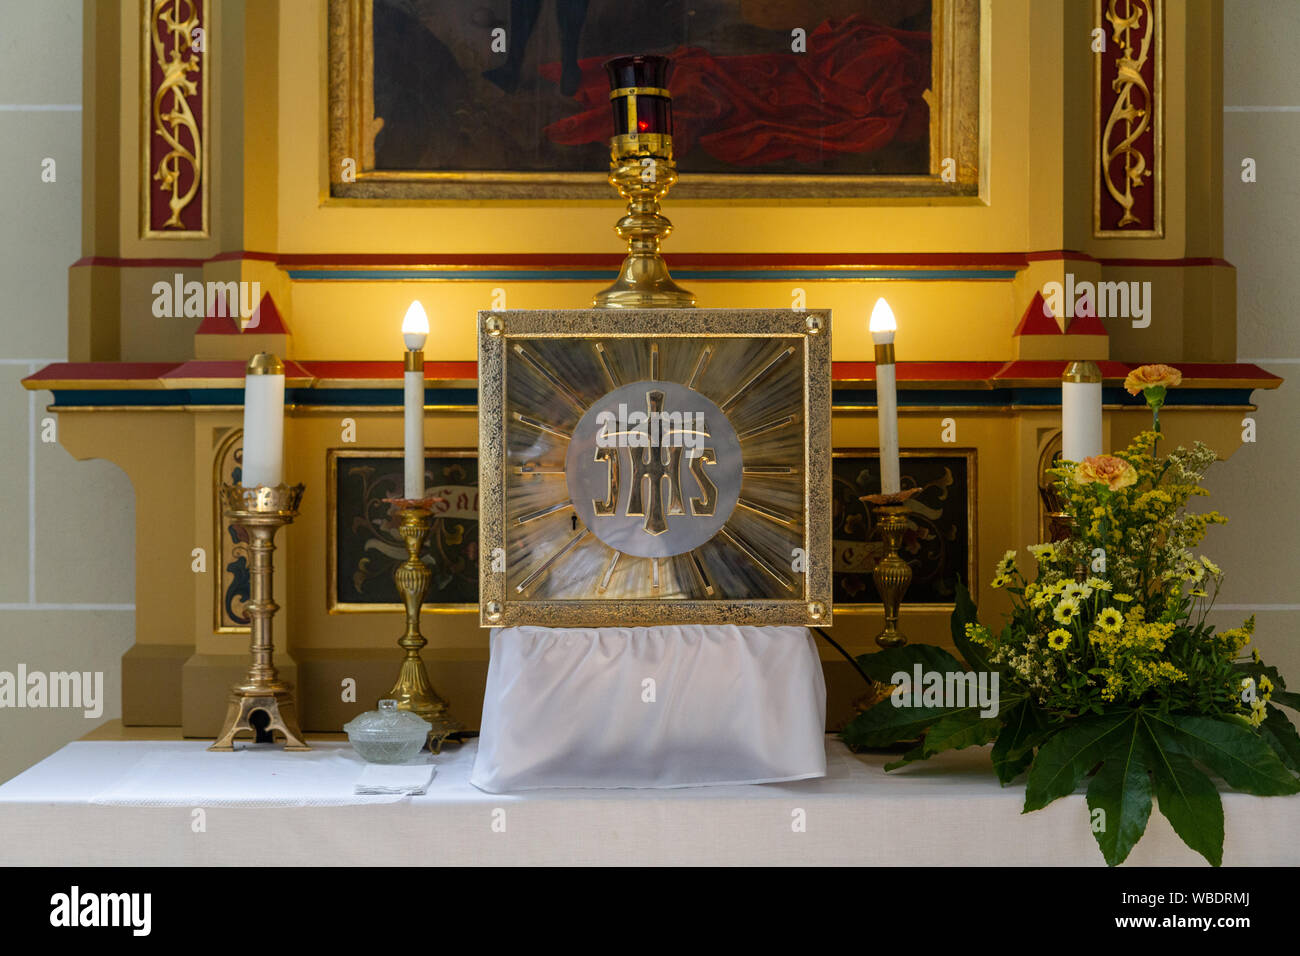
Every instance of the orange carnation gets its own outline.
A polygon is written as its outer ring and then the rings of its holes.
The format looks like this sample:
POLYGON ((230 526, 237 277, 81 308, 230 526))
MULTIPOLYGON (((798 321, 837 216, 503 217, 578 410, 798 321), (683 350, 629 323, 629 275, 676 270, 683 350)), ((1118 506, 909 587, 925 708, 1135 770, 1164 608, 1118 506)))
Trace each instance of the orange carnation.
POLYGON ((1137 478, 1137 474, 1133 466, 1123 459, 1111 456, 1102 455, 1086 458, 1080 463, 1076 472, 1076 478, 1080 483, 1087 482, 1105 484, 1112 492, 1134 484, 1137 478))
POLYGON ((1182 380, 1181 372, 1177 369, 1163 364, 1151 364, 1138 367, 1128 373, 1124 385, 1129 394, 1135 396, 1146 389, 1159 387, 1164 388, 1176 387, 1180 385, 1182 380))

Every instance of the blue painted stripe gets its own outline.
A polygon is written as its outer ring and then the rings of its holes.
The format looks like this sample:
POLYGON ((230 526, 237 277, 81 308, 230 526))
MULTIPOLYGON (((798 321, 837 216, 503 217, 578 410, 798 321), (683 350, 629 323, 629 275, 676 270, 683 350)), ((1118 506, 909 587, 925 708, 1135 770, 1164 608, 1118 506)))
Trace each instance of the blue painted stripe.
MULTIPOLYGON (((674 277, 681 280, 700 281, 806 281, 883 279, 924 281, 1011 280, 1018 274, 1015 269, 902 269, 896 268, 815 270, 754 268, 709 270, 697 269, 672 270, 674 277)), ((493 269, 464 270, 399 268, 395 269, 289 269, 290 279, 301 281, 385 281, 408 280, 530 281, 612 281, 618 273, 604 270, 493 269)))

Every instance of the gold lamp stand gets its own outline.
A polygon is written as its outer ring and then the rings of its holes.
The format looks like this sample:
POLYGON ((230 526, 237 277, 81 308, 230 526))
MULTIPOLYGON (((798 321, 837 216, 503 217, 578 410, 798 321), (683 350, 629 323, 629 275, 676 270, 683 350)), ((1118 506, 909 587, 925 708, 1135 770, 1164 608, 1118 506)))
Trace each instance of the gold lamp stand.
POLYGON ((252 661, 244 681, 232 687, 225 722, 209 751, 233 751, 235 737, 242 732, 252 733, 256 739, 260 729, 251 721, 254 714, 262 713, 268 720, 260 732, 274 737, 277 732, 284 737, 286 751, 310 751, 302 736, 291 685, 281 680, 273 663, 272 620, 279 606, 274 602, 272 586, 274 538, 279 528, 292 522, 297 515, 304 490, 303 484, 248 487, 237 484, 222 484, 222 496, 227 516, 249 532, 250 544, 250 600, 247 606, 250 618, 250 649, 252 661))
MULTIPOLYGON (((647 156, 645 165, 638 153, 621 154, 618 140, 637 137, 616 137, 608 180, 628 203, 627 212, 615 226, 616 233, 628 243, 628 253, 613 284, 593 297, 594 308, 691 308, 697 303, 694 294, 678 286, 671 276, 660 251, 661 242, 672 232, 672 223, 660 213, 660 201, 679 178, 672 157, 647 156)), ((665 152, 671 152, 670 142, 665 152)))
POLYGON ((384 698, 398 701, 398 708, 413 712, 433 725, 427 741, 431 753, 439 753, 444 742, 450 737, 463 731, 464 727, 451 716, 448 703, 442 699, 433 686, 421 656, 421 650, 427 643, 420 630, 420 611, 433 574, 420 558, 420 552, 431 526, 431 507, 436 499, 385 499, 397 509, 399 520, 398 530, 404 541, 409 556, 394 572, 394 580, 405 606, 406 630, 397 643, 405 653, 396 683, 384 698))
POLYGON ((921 489, 909 489, 899 493, 863 496, 861 500, 871 509, 881 530, 886 553, 877 563, 873 571, 873 579, 882 601, 885 619, 884 628, 874 639, 881 648, 898 647, 907 644, 907 638, 898 629, 898 621, 903 598, 912 578, 911 566, 900 556, 904 533, 908 525, 906 501, 921 489))

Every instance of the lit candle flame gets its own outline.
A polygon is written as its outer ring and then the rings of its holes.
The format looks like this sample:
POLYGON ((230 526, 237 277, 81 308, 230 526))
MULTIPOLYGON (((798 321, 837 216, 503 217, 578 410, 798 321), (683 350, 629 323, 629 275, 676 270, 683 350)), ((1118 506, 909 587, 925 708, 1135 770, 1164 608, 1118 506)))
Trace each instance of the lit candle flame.
POLYGON ((423 349, 429 333, 429 321, 424 309, 419 300, 414 300, 406 312, 402 325, 402 330, 405 346, 411 351, 423 349))

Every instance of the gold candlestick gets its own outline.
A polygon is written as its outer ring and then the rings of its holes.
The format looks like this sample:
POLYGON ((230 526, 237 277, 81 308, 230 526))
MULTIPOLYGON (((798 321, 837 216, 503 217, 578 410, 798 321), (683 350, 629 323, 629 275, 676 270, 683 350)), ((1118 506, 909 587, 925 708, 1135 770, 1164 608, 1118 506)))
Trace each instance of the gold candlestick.
POLYGON ((882 601, 885 619, 884 627, 874 640, 882 648, 904 646, 908 639, 897 629, 901 604, 912 577, 910 565, 899 554, 908 522, 906 501, 919 492, 919 487, 896 493, 864 496, 860 499, 872 509, 880 528, 885 547, 885 554, 877 563, 873 571, 873 578, 882 601))
POLYGON ((233 751, 235 736, 246 731, 258 737, 259 729, 252 721, 252 716, 261 712, 267 721, 261 732, 273 738, 277 732, 284 737, 286 751, 310 751, 302 736, 291 685, 281 680, 273 663, 272 620, 279 606, 274 602, 272 585, 274 538, 279 528, 292 522, 298 513, 304 486, 300 484, 291 487, 286 485, 246 487, 239 484, 222 484, 222 497, 227 517, 248 531, 250 539, 250 600, 247 605, 250 618, 250 648, 252 662, 243 682, 232 686, 227 715, 211 751, 233 751))
POLYGON ((397 643, 405 652, 396 683, 384 698, 397 700, 399 708, 411 711, 433 725, 427 741, 430 752, 439 753, 445 740, 464 730, 463 725, 451 716, 448 703, 442 699, 433 686, 420 653, 427 643, 420 630, 420 610, 433 574, 418 556, 431 526, 431 507, 437 498, 415 499, 384 499, 396 508, 400 520, 398 529, 405 543, 408 557, 395 571, 394 580, 405 605, 406 631, 397 643))

